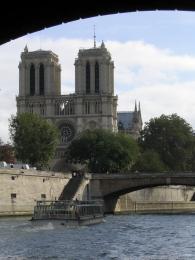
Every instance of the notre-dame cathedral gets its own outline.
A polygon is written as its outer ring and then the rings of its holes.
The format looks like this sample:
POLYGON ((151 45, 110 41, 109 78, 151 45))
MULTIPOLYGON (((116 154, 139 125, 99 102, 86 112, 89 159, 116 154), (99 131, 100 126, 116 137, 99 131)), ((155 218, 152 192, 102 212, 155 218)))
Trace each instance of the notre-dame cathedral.
POLYGON ((19 94, 17 98, 17 110, 18 114, 25 112, 36 113, 49 120, 55 124, 60 129, 61 137, 56 153, 57 158, 62 157, 67 144, 81 132, 86 129, 94 129, 96 128, 109 129, 115 132, 122 131, 130 134, 135 138, 137 138, 142 127, 142 122, 140 106, 135 105, 135 111, 117 112, 117 96, 114 95, 114 63, 103 41, 100 47, 96 47, 95 42, 93 47, 89 49, 80 49, 74 63, 75 67, 75 93, 67 95, 61 95, 61 68, 57 55, 51 51, 40 50, 29 52, 27 46, 21 54, 21 60, 19 64, 19 94))

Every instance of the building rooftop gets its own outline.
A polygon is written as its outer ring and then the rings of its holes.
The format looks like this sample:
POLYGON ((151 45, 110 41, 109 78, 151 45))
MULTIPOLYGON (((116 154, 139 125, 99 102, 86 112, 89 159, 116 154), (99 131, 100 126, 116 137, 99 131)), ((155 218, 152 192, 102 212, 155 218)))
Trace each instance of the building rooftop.
POLYGON ((121 124, 122 122, 122 125, 126 131, 126 129, 131 129, 133 126, 133 116, 134 112, 132 111, 121 111, 117 112, 117 120, 119 125, 119 123, 121 124))

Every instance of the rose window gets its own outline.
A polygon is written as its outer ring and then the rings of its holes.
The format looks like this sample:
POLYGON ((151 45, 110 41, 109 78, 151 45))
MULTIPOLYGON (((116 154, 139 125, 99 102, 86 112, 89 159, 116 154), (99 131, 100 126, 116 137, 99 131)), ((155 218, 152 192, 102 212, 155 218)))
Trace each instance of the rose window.
POLYGON ((74 132, 72 127, 69 125, 64 125, 61 129, 61 143, 66 143, 72 140, 73 136, 74 136, 74 132))

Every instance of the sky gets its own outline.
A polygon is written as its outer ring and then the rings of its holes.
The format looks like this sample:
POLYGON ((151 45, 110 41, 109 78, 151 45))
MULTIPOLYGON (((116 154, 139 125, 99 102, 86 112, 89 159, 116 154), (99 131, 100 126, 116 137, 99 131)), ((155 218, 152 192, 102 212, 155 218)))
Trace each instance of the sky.
POLYGON ((74 61, 78 54, 79 48, 93 48, 93 42, 94 24, 96 29, 96 43, 98 47, 103 40, 114 61, 115 94, 118 95, 118 111, 126 111, 134 109, 135 100, 140 101, 141 105, 143 123, 148 122, 151 118, 158 117, 163 114, 168 115, 175 113, 182 117, 195 129, 195 32, 195 12, 167 11, 156 11, 148 12, 136 12, 94 17, 86 19, 81 19, 76 21, 45 29, 41 31, 29 34, 0 46, 0 138, 5 142, 10 142, 8 126, 10 116, 16 114, 16 102, 15 100, 19 90, 19 74, 18 65, 20 61, 20 55, 27 43, 29 51, 35 51, 39 49, 46 50, 51 50, 59 56, 59 61, 62 68, 61 77, 62 94, 74 93, 74 61))

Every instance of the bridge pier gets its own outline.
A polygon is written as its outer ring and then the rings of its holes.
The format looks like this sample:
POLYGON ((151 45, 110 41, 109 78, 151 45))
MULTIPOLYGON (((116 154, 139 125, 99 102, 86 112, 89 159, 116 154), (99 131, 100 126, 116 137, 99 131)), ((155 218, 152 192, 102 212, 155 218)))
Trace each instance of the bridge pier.
POLYGON ((102 180, 96 179, 92 179, 90 182, 90 199, 93 200, 99 200, 103 202, 104 206, 104 213, 114 213, 118 198, 118 196, 108 196, 104 198, 101 187, 102 186, 101 181, 102 180))
POLYGON ((117 202, 119 198, 119 196, 108 196, 104 198, 104 212, 108 214, 114 214, 117 202))

